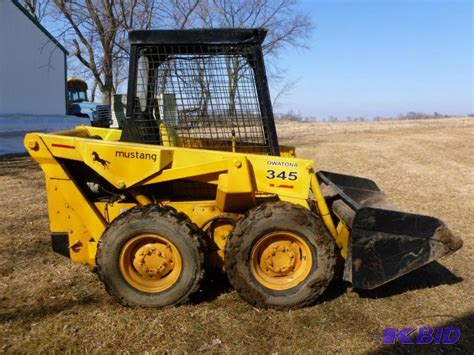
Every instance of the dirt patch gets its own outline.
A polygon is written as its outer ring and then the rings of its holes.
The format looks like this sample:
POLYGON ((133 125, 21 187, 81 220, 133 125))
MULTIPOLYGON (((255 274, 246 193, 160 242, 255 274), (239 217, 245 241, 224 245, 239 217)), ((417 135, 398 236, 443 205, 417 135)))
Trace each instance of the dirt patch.
MULTIPOLYGON (((474 238, 473 226, 474 206, 474 119, 445 119, 418 121, 313 123, 280 123, 277 128, 283 144, 296 145, 298 156, 313 159, 320 169, 368 177, 376 181, 395 205, 404 210, 437 216, 447 223, 451 230, 464 239, 464 247, 454 255, 420 269, 373 291, 356 292, 336 284, 314 307, 287 311, 260 310, 248 305, 222 280, 210 281, 192 304, 163 310, 131 309, 120 306, 108 296, 94 274, 86 267, 73 264, 50 250, 44 180, 41 172, 29 158, 0 159, 0 351, 29 352, 76 350, 97 352, 177 350, 195 352, 199 351, 314 352, 340 352, 355 353, 418 350, 413 347, 383 348, 381 339, 383 327, 458 326, 462 333, 459 345, 443 347, 445 351, 471 351, 474 347, 474 287, 473 276, 474 238)), ((432 346, 420 349, 428 353, 434 350, 432 346)))

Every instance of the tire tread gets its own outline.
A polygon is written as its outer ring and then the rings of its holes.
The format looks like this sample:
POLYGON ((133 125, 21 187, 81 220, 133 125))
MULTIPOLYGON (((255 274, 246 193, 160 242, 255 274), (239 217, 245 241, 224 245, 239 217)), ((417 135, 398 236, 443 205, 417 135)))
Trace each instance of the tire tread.
POLYGON ((125 306, 135 307, 144 305, 134 303, 133 301, 127 300, 117 291, 114 288, 110 287, 106 272, 102 266, 106 261, 107 256, 103 251, 106 244, 113 236, 113 229, 117 226, 129 223, 129 221, 151 216, 165 218, 171 223, 177 224, 190 238, 190 242, 197 248, 199 256, 200 272, 195 279, 191 288, 175 305, 187 303, 192 295, 199 291, 202 282, 205 276, 205 258, 207 247, 201 232, 197 226, 192 222, 187 215, 169 206, 147 205, 145 206, 136 206, 124 212, 108 225, 98 243, 96 257, 96 261, 97 267, 96 271, 99 279, 104 285, 107 292, 116 299, 121 304, 125 306))
POLYGON ((226 245, 225 258, 226 273, 232 286, 239 294, 244 299, 251 304, 260 307, 285 308, 299 308, 308 306, 314 303, 319 296, 323 293, 334 276, 336 260, 336 250, 334 241, 327 231, 319 216, 313 213, 308 209, 298 205, 279 201, 281 202, 268 202, 248 211, 245 216, 237 224, 226 245), (330 274, 327 276, 325 284, 310 284, 309 287, 315 289, 311 296, 292 304, 290 307, 283 305, 268 305, 260 298, 254 298, 255 292, 249 288, 246 280, 240 273, 237 267, 236 257, 240 250, 242 239, 251 226, 256 221, 265 220, 271 222, 272 216, 277 215, 282 212, 289 215, 296 224, 307 226, 315 231, 315 235, 322 236, 315 241, 317 245, 325 244, 327 250, 329 250, 331 255, 328 255, 330 274))

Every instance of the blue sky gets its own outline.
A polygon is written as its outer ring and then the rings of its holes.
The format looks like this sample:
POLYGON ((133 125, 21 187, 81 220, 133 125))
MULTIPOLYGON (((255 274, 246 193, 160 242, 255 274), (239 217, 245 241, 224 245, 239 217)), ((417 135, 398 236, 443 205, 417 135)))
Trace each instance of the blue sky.
MULTIPOLYGON (((312 17, 316 28, 308 41, 308 49, 282 51, 278 65, 286 70, 286 76, 290 82, 296 80, 296 84, 290 92, 280 99, 275 112, 282 113, 292 110, 307 117, 326 118, 333 116, 340 118, 355 117, 395 116, 400 113, 417 112, 459 115, 474 113, 474 0, 298 0, 298 8, 312 17)), ((46 27, 54 31, 58 25, 49 22, 46 27)))
POLYGON ((393 116, 410 111, 431 113, 466 114, 474 112, 473 45, 473 1, 469 0, 312 0, 300 1, 301 10, 310 12, 316 26, 307 50, 289 51, 283 52, 279 63, 286 69, 288 78, 299 78, 291 93, 283 97, 275 111, 282 112, 293 110, 307 116, 322 118, 333 116, 344 118, 348 116, 355 117, 393 116))

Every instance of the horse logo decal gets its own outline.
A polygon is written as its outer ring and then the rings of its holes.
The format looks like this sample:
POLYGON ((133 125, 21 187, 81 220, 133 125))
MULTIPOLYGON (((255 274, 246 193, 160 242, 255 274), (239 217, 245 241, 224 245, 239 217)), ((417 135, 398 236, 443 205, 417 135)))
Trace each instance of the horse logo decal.
POLYGON ((107 169, 110 162, 104 159, 100 158, 99 154, 96 152, 92 152, 93 159, 92 160, 93 162, 97 162, 100 163, 103 167, 103 168, 107 169))

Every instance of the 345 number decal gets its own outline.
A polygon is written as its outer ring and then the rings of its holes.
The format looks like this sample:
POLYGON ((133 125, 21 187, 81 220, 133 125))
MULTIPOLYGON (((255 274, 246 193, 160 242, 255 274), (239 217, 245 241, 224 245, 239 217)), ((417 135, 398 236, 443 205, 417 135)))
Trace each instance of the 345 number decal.
POLYGON ((285 171, 277 172, 274 170, 267 170, 267 179, 278 179, 291 181, 295 181, 299 178, 296 171, 291 171, 289 172, 285 171))

